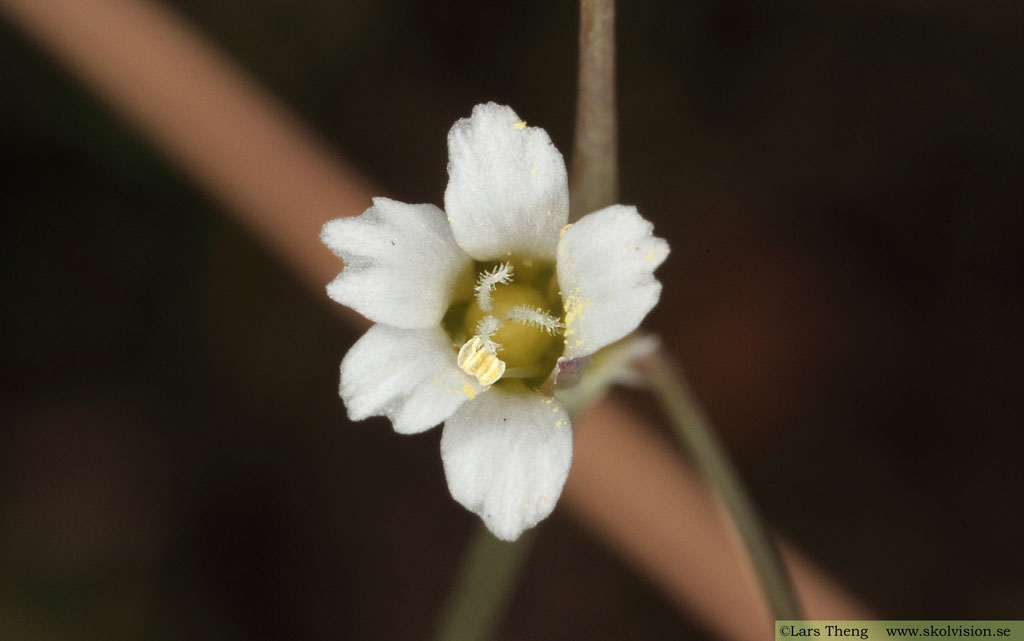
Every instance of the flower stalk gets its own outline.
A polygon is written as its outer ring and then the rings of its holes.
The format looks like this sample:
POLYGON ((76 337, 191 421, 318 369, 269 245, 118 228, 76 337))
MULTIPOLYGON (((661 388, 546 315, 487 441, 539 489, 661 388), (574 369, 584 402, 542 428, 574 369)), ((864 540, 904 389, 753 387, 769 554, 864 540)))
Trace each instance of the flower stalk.
POLYGON ((640 367, 646 374, 649 385, 661 408, 670 421, 675 434, 689 454, 698 471, 715 493, 728 514, 741 539, 760 585, 775 620, 797 620, 802 618, 791 580, 771 539, 765 529, 750 498, 745 491, 737 473, 703 409, 695 399, 681 370, 672 364, 662 350, 657 350, 640 361, 640 367))
POLYGON ((528 531, 516 541, 511 543, 498 540, 483 526, 476 526, 463 556, 453 589, 444 608, 435 637, 436 641, 479 641, 491 638, 511 597, 519 575, 523 561, 532 545, 533 533, 528 531))
POLYGON ((614 0, 581 0, 577 108, 573 151, 571 161, 570 192, 570 222, 574 222, 584 215, 618 202, 618 147, 615 81, 614 0))

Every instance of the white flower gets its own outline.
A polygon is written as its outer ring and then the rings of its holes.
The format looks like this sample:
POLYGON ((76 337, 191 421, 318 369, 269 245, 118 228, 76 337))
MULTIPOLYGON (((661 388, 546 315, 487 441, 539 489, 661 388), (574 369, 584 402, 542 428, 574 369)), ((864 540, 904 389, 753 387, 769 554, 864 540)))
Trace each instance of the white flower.
POLYGON ((615 205, 590 214, 569 227, 567 177, 564 161, 544 130, 526 126, 510 108, 491 103, 475 107, 470 118, 457 121, 449 133, 449 178, 443 211, 432 205, 410 205, 378 197, 360 217, 333 220, 323 227, 322 240, 347 266, 327 288, 329 296, 377 323, 349 351, 341 363, 340 392, 352 421, 378 415, 387 416, 398 433, 418 433, 445 421, 440 450, 452 497, 479 516, 497 537, 511 541, 551 513, 568 475, 572 453, 570 416, 551 392, 559 370, 578 371, 587 356, 633 331, 659 299, 661 286, 652 273, 669 253, 665 241, 652 235, 652 226, 632 207, 615 205))

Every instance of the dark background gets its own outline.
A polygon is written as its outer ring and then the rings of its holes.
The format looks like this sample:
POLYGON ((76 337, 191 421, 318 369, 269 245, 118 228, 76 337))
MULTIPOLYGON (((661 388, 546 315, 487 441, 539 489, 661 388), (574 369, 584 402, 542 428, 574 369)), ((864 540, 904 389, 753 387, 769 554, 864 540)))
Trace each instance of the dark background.
MULTIPOLYGON (((666 292, 648 323, 679 355, 771 523, 887 618, 1024 618, 1022 321, 1023 11, 1017 3, 633 1, 619 8, 622 201, 637 204, 673 248, 659 274, 666 292)), ((423 639, 430 630, 474 519, 448 496, 437 451, 440 432, 400 438, 380 419, 349 425, 336 393, 338 361, 357 334, 340 322, 332 303, 301 283, 6 23, 0 23, 0 148, 6 168, 0 175, 0 297, 4 330, 0 336, 0 637, 16 639, 423 639)), ((362 0, 179 0, 172 3, 398 200, 441 203, 446 179, 446 131, 486 99, 509 104, 566 152, 571 144, 577 23, 574 3, 362 0)), ((703 634, 560 509, 541 528, 499 639, 701 639, 703 634)))

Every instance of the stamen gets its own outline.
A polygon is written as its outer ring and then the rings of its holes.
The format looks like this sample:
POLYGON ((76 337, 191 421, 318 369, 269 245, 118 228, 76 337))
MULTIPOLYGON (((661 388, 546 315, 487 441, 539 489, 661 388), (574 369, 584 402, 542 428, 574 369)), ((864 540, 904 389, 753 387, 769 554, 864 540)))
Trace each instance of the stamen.
POLYGON ((564 328, 564 324, 553 316, 539 308, 526 305, 518 305, 509 309, 506 314, 506 319, 527 325, 543 329, 550 335, 556 334, 555 332, 564 328))
POLYGON ((475 290, 477 302, 481 310, 485 312, 493 312, 493 306, 490 295, 499 284, 506 284, 512 282, 513 272, 513 268, 510 263, 506 262, 496 266, 491 271, 485 271, 479 274, 475 290))
POLYGON ((496 354, 501 348, 500 344, 492 340, 493 335, 502 327, 502 322, 497 318, 491 315, 487 315, 479 321, 476 326, 476 337, 480 338, 483 344, 483 349, 492 354, 496 354))
POLYGON ((505 362, 486 350, 480 337, 474 336, 463 345, 458 354, 457 364, 463 372, 475 376, 481 385, 489 386, 501 378, 506 368, 505 362))

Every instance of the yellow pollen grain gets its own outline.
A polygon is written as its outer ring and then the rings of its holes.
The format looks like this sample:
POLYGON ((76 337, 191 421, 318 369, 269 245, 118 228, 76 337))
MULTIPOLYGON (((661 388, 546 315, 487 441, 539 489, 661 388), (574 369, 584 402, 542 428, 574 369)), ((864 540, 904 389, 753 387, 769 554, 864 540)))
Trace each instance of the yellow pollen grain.
POLYGON ((536 170, 534 167, 530 172, 531 175, 535 175, 536 174, 536 170))
POLYGON ((463 387, 462 393, 466 395, 471 400, 475 399, 476 394, 473 388, 466 382, 463 387))
POLYGON ((556 427, 560 427, 565 423, 561 420, 558 420, 555 424, 556 427))
POLYGON ((645 259, 649 261, 653 260, 655 254, 655 250, 653 248, 647 252, 644 256, 645 259))
POLYGON ((573 326, 575 322, 584 316, 583 311, 585 304, 582 300, 579 294, 580 289, 577 285, 576 293, 568 296, 564 302, 565 310, 564 321, 566 328, 563 335, 567 337, 575 333, 573 326))
POLYGON ((513 125, 515 129, 519 130, 523 130, 526 126, 527 125, 526 121, 523 121, 516 123, 513 125))
POLYGON ((457 389, 451 386, 452 381, 449 377, 435 375, 433 378, 435 385, 445 393, 449 394, 464 395, 470 395, 471 400, 476 393, 468 384, 464 384, 463 389, 457 389))
POLYGON ((546 210, 546 215, 549 216, 553 215, 552 214, 550 210, 548 210, 547 212, 546 210))

